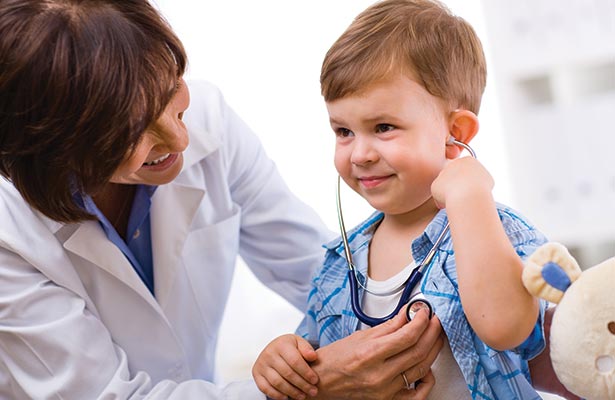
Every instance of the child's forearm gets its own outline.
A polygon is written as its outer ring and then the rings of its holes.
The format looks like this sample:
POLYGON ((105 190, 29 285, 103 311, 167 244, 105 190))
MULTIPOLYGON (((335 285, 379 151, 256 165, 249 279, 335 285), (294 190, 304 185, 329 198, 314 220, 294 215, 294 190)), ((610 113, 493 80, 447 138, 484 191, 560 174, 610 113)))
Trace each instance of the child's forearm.
POLYGON ((481 339, 489 346, 500 350, 512 348, 522 343, 530 334, 537 320, 539 305, 538 301, 528 293, 522 284, 521 277, 523 263, 512 246, 500 221, 490 190, 483 193, 472 192, 470 196, 461 196, 457 199, 448 199, 446 207, 450 222, 457 268, 460 296, 465 313, 470 324, 481 339))

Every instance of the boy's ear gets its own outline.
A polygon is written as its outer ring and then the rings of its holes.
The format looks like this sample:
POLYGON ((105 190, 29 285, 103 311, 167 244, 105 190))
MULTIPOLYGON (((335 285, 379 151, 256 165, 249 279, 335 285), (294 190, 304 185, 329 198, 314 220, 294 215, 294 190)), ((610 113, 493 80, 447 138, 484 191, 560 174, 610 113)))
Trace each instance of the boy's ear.
MULTIPOLYGON (((455 110, 450 114, 449 121, 449 133, 453 136, 455 140, 468 144, 474 137, 477 133, 479 128, 479 122, 476 114, 468 110, 455 110)), ((452 145, 448 146, 446 154, 448 159, 454 159, 458 157, 463 150, 460 146, 452 145)))

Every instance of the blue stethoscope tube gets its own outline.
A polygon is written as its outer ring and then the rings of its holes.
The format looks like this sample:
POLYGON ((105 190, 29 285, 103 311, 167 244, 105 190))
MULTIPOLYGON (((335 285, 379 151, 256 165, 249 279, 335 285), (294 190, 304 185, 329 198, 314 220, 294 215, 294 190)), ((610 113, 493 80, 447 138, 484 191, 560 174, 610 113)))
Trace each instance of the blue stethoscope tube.
MULTIPOLYGON (((438 248, 446 236, 449 230, 449 223, 447 223, 424 259, 412 271, 410 275, 404 284, 404 288, 398 304, 392 312, 386 316, 382 317, 373 317, 364 313, 361 306, 361 300, 359 294, 359 278, 355 267, 352 260, 352 255, 350 250, 344 222, 341 204, 340 191, 341 179, 338 175, 336 197, 338 221, 344 248, 344 252, 348 267, 348 274, 351 296, 351 304, 354 312, 358 319, 363 323, 370 326, 376 326, 394 317, 404 306, 408 306, 406 312, 408 320, 412 319, 410 307, 414 302, 410 302, 410 298, 414 287, 422 280, 424 268, 430 264, 437 251, 438 248)), ((477 158, 474 150, 468 145, 462 142, 455 140, 451 140, 451 144, 457 145, 468 151, 472 157, 477 158)), ((429 308, 430 314, 430 318, 433 313, 433 309, 430 303, 426 299, 415 300, 425 304, 429 308)))

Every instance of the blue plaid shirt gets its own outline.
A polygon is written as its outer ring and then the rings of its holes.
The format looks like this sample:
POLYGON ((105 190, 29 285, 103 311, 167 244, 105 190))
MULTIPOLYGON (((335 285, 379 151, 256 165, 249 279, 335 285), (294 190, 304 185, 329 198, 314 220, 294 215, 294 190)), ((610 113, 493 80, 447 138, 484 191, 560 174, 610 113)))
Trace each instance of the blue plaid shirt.
MULTIPOLYGON (((421 291, 434 307, 449 341, 453 355, 461 370, 473 399, 493 399, 510 400, 541 399, 531 385, 527 361, 541 352, 545 345, 542 323, 547 303, 541 302, 539 318, 531 335, 519 347, 509 351, 497 351, 490 348, 480 340, 468 323, 459 298, 457 272, 450 234, 440 246, 432 262, 424 271, 424 276, 420 284, 421 291)), ((306 314, 296 333, 317 346, 323 346, 351 334, 359 328, 359 322, 352 310, 347 266, 341 238, 326 245, 327 251, 324 263, 313 278, 306 314)), ((538 247, 545 242, 547 238, 513 210, 498 203, 498 213, 507 234, 518 255, 525 259, 538 247)), ((377 225, 383 217, 382 213, 376 212, 356 228, 348 232, 349 244, 355 266, 365 276, 367 269, 369 243, 377 225)), ((447 221, 446 213, 443 209, 436 216, 421 236, 412 242, 412 255, 415 260, 422 260, 430 250, 434 242, 443 229, 447 221)))

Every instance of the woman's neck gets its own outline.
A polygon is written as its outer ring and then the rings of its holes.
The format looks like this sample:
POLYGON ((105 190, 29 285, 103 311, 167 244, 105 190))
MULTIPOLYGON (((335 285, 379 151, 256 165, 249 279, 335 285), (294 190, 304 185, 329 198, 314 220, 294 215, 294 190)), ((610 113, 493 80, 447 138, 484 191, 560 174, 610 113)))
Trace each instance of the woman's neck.
POLYGON ((131 209, 134 198, 135 189, 134 185, 119 184, 109 183, 104 187, 102 191, 93 197, 93 201, 99 209, 116 230, 121 237, 125 239, 131 209))

